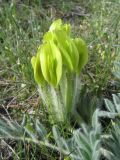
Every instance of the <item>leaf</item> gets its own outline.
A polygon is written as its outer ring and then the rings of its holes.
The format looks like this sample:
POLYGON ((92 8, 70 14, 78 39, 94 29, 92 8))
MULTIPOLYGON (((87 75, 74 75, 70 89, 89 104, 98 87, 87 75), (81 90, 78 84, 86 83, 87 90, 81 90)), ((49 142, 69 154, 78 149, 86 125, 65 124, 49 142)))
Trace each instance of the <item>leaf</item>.
POLYGON ((63 146, 61 139, 60 133, 57 127, 58 126, 53 126, 52 131, 53 129, 53 135, 58 147, 59 147, 60 151, 62 150, 63 146))
POLYGON ((26 132, 27 134, 28 132, 28 135, 34 140, 32 141, 36 141, 37 135, 36 137, 35 131, 33 127, 33 124, 29 123, 25 126, 24 127, 24 128, 26 132))
POLYGON ((105 117, 114 119, 118 114, 116 113, 105 111, 99 111, 99 117, 105 117))
POLYGON ((99 111, 100 113, 99 109, 96 109, 94 113, 93 112, 92 121, 92 126, 95 130, 97 132, 95 133, 100 132, 100 124, 98 119, 99 111))
POLYGON ((106 99, 104 99, 107 109, 111 112, 115 113, 115 108, 113 104, 110 100, 106 99))
POLYGON ((41 140, 46 140, 47 133, 45 128, 44 127, 39 121, 40 120, 36 120, 35 127, 36 125, 36 130, 39 134, 39 136, 43 139, 41 140))
POLYGON ((27 122, 27 118, 25 114, 24 113, 23 118, 21 124, 21 126, 25 127, 23 126, 25 126, 27 122))
POLYGON ((115 155, 114 154, 108 150, 103 148, 101 148, 101 152, 103 156, 107 158, 109 160, 111 160, 111 157, 115 155))
POLYGON ((112 97, 113 95, 113 99, 117 112, 120 113, 120 99, 117 95, 113 94, 112 97))

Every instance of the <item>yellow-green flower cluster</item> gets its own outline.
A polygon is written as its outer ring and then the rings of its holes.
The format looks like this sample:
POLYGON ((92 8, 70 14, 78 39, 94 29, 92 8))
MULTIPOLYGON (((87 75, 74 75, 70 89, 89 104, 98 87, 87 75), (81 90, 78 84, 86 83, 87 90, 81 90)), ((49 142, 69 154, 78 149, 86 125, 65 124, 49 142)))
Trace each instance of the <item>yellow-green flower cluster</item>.
POLYGON ((34 77, 36 81, 38 84, 42 84, 46 81, 53 86, 57 86, 59 84, 62 74, 63 66, 65 66, 68 70, 69 72, 74 73, 74 72, 78 74, 81 70, 83 66, 87 63, 88 58, 88 54, 86 45, 84 41, 82 39, 78 38, 71 38, 70 34, 71 30, 71 28, 70 24, 63 24, 61 20, 61 19, 54 21, 50 27, 49 31, 47 32, 46 33, 43 38, 43 43, 39 46, 36 57, 34 55, 31 60, 34 71, 34 77))

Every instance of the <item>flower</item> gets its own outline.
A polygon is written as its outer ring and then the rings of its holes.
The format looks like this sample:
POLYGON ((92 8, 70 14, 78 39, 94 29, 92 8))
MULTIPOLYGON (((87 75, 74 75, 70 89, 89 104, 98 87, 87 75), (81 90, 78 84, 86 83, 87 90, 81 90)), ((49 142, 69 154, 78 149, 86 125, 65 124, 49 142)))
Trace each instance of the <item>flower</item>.
POLYGON ((31 61, 34 71, 34 77, 37 83, 42 85, 46 80, 50 85, 55 86, 59 84, 62 74, 62 72, 65 66, 67 68, 68 72, 79 74, 83 66, 87 63, 88 59, 88 53, 87 48, 85 43, 82 39, 78 38, 71 38, 70 34, 71 30, 71 28, 70 24, 63 24, 61 20, 61 19, 54 21, 50 27, 49 31, 45 33, 44 37, 43 38, 43 42, 38 49, 36 57, 34 55, 31 60, 31 61))

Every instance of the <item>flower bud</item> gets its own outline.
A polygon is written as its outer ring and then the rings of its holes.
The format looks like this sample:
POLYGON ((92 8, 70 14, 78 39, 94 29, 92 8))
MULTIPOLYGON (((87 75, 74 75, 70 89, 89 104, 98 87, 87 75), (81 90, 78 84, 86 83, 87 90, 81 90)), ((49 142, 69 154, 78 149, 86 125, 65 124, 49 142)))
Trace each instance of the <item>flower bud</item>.
POLYGON ((58 20, 54 21, 50 27, 49 31, 45 33, 45 34, 43 38, 43 44, 39 47, 37 52, 37 56, 32 58, 31 61, 34 71, 34 77, 36 81, 38 84, 42 84, 46 81, 50 84, 54 86, 56 86, 58 85, 62 75, 62 70, 64 65, 67 68, 68 72, 75 73, 80 73, 81 70, 83 66, 87 63, 88 59, 88 53, 87 48, 85 43, 82 39, 78 38, 73 39, 73 38, 70 37, 70 31, 71 29, 70 24, 62 24, 62 22, 59 18, 58 20))

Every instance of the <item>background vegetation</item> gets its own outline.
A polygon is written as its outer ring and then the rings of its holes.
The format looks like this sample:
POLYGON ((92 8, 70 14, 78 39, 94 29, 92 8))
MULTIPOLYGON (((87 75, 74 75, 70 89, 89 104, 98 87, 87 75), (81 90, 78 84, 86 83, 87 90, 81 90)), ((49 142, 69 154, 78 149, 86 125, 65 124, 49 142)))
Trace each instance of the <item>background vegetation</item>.
MULTIPOLYGON (((120 110, 109 110, 111 103, 109 100, 113 101, 112 94, 116 94, 120 92, 120 66, 119 62, 120 42, 120 16, 119 12, 120 8, 120 0, 58 0, 23 0, 12 1, 2 0, 0 3, 0 112, 1 118, 4 116, 11 120, 11 118, 14 122, 23 123, 22 119, 26 121, 31 125, 26 127, 30 128, 33 123, 33 119, 38 119, 46 127, 46 136, 50 141, 51 143, 55 141, 55 137, 59 135, 55 127, 52 133, 52 127, 49 123, 46 110, 42 105, 38 93, 36 84, 33 77, 33 72, 30 61, 31 57, 36 53, 37 48, 41 42, 42 36, 48 29, 53 20, 60 18, 66 22, 70 22, 72 26, 73 36, 80 36, 86 41, 89 52, 89 61, 85 68, 82 70, 81 77, 82 88, 81 89, 80 104, 79 113, 83 116, 86 123, 91 129, 95 125, 91 125, 93 112, 97 108, 103 111, 108 110, 105 106, 104 99, 107 98, 106 103, 109 112, 101 112, 101 124, 103 127, 103 133, 108 134, 111 127, 113 127, 111 135, 116 138, 115 145, 108 148, 109 144, 105 143, 107 135, 103 137, 103 145, 107 149, 115 153, 116 157, 112 155, 115 160, 119 159, 119 153, 117 151, 120 145, 119 131, 120 125, 119 119, 110 121, 111 115, 114 116, 120 112, 120 110), (102 117, 107 113, 107 118, 102 117), (26 118, 22 118, 24 114, 26 118), (115 122, 116 126, 113 125, 115 122)), ((12 159, 28 160, 47 159, 63 159, 63 155, 59 151, 59 149, 55 149, 48 146, 35 144, 27 142, 11 140, 6 141, 3 137, 0 142, 0 158, 5 160, 12 159)), ((65 131, 65 126, 59 129, 64 139, 67 139, 71 137, 71 131, 65 131)), ((89 150, 79 153, 80 154, 91 155, 91 148, 92 146, 88 146, 89 150)), ((113 102, 120 105, 120 99, 113 102)), ((94 142, 98 140, 97 138, 93 136, 94 142)), ((69 153, 64 159, 69 159, 69 153)), ((87 140, 89 136, 86 132, 86 138, 87 140)), ((0 126, 5 126, 1 121, 0 126)), ((102 135, 100 132, 94 134, 102 135)), ((76 124, 75 129, 79 128, 76 124)), ((81 133, 80 137, 84 138, 81 133)), ((114 140, 111 138, 110 143, 114 140)), ((111 108, 115 108, 114 104, 111 108)), ((88 156, 85 160, 89 160, 88 156)), ((71 147, 70 150, 75 147, 71 147)), ((61 146, 65 149, 63 145, 61 146)), ((85 142, 83 142, 84 146, 85 142)))

